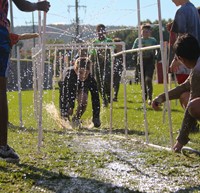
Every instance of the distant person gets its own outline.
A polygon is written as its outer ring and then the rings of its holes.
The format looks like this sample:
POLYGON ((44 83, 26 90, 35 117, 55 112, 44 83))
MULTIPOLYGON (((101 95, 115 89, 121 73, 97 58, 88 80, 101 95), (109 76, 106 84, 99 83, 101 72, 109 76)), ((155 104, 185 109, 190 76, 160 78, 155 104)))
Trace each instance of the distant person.
MULTIPOLYGON (((106 107, 107 107, 110 100, 111 80, 111 56, 110 49, 107 49, 105 45, 105 48, 100 49, 94 50, 92 50, 90 54, 91 54, 90 58, 94 63, 94 72, 98 87, 98 89, 101 94, 101 95, 103 102, 103 106, 106 107)), ((112 39, 107 37, 106 36, 106 29, 105 25, 101 24, 99 24, 98 26, 97 24, 96 31, 98 36, 99 37, 92 42, 98 44, 112 42, 112 39)))
MULTIPOLYGON (((177 138, 177 142, 175 144, 173 148, 175 152, 180 152, 183 146, 187 144, 189 140, 189 134, 192 130, 192 129, 196 124, 197 120, 200 120, 200 89, 199 85, 200 79, 200 47, 198 41, 192 35, 186 34, 178 37, 174 45, 175 59, 182 64, 184 64, 187 68, 191 69, 190 75, 186 81, 175 88, 168 91, 169 99, 170 100, 176 99, 180 98, 181 94, 185 92, 189 92, 190 94, 188 105, 186 107, 184 116, 181 127, 180 132, 177 138)), ((165 93, 162 93, 155 98, 152 103, 153 109, 158 110, 161 103, 166 102, 165 93)))
MULTIPOLYGON (((120 55, 115 57, 114 64, 114 73, 113 80, 114 96, 113 101, 117 102, 118 100, 118 94, 120 86, 120 84, 123 68, 123 56, 122 54, 120 55)), ((115 45, 115 49, 114 52, 117 53, 122 51, 122 45, 115 45)), ((123 41, 119 38, 114 38, 113 42, 120 42, 123 41)))
MULTIPOLYGON (((6 87, 8 73, 7 75, 8 62, 11 48, 9 36, 8 26, 9 26, 7 18, 8 10, 8 0, 0 0, 1 4, 0 5, 0 16, 1 14, 0 21, 0 109, 1 107, 0 114, 0 158, 5 160, 8 161, 18 162, 19 161, 19 157, 12 147, 10 147, 7 142, 8 134, 8 109, 6 87)), ((48 12, 48 11, 50 7, 50 3, 47 1, 41 1, 36 3, 32 3, 28 1, 24 0, 13 0, 18 9, 22 10, 20 11, 30 12, 38 10, 48 12)))
POLYGON ((67 70, 64 76, 64 81, 60 81, 59 83, 60 91, 60 108, 61 116, 62 118, 70 120, 71 115, 72 117, 72 123, 73 127, 79 127, 81 123, 80 119, 86 110, 87 106, 88 98, 88 91, 91 91, 93 119, 92 120, 94 124, 94 127, 100 127, 101 124, 100 119, 100 102, 98 90, 96 81, 90 73, 91 62, 88 58, 84 57, 79 57, 81 58, 76 59, 75 64, 68 69, 67 70), (75 114, 74 112, 75 102, 77 98, 77 108, 75 114))
MULTIPOLYGON (((153 88, 153 77, 155 66, 155 57, 156 51, 154 50, 146 50, 142 52, 143 58, 143 65, 144 77, 145 95, 145 100, 148 100, 148 104, 151 105, 152 100, 153 88)), ((145 24, 141 26, 141 35, 142 47, 152 46, 157 45, 157 42, 155 38, 153 37, 151 37, 151 28, 150 24, 145 24)), ((132 48, 134 49, 139 47, 139 38, 136 38, 133 44, 133 46, 132 48)))

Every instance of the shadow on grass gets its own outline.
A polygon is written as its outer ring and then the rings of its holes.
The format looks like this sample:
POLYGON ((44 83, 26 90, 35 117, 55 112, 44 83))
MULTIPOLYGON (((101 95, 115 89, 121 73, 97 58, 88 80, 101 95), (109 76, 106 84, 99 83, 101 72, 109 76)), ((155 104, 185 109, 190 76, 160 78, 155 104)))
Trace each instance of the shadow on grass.
POLYGON ((37 130, 32 127, 29 127, 29 128, 22 126, 24 127, 17 126, 19 125, 14 125, 13 123, 9 122, 8 124, 8 128, 14 131, 17 129, 17 130, 24 131, 34 132, 37 130))
MULTIPOLYGON (((105 135, 112 134, 125 134, 125 130, 124 128, 112 129, 112 131, 110 131, 110 128, 106 128, 106 127, 100 129, 96 128, 89 129, 86 127, 82 127, 84 128, 81 128, 77 134, 81 133, 83 130, 83 132, 93 133, 93 134, 97 133, 105 135)), ((144 135, 144 132, 143 131, 131 130, 128 129, 127 131, 127 135, 144 135)), ((82 133, 84 134, 86 133, 82 133)))
MULTIPOLYGON (((105 192, 109 193, 113 192, 134 193, 141 193, 140 191, 134 190, 130 190, 129 188, 121 187, 115 185, 111 183, 106 183, 98 180, 87 178, 81 177, 77 177, 66 175, 61 172, 58 173, 50 171, 46 169, 39 168, 34 166, 22 163, 23 164, 17 164, 15 165, 19 168, 14 170, 16 171, 12 171, 11 167, 0 167, 0 172, 2 172, 6 174, 5 176, 12 174, 14 177, 15 182, 19 177, 21 181, 23 177, 24 184, 25 183, 30 183, 32 187, 31 190, 33 192, 38 190, 43 191, 40 189, 44 189, 55 192, 74 193, 94 193, 105 192)), ((27 186, 23 187, 23 184, 21 184, 21 188, 19 184, 18 186, 19 190, 23 192, 23 191, 27 191, 27 186)), ((2 178, 1 178, 0 182, 3 184, 4 182, 2 178)))
MULTIPOLYGON (((124 109, 126 107, 122 106, 116 106, 118 107, 113 107, 113 109, 124 109)), ((128 107, 127 106, 127 110, 132 109, 134 108, 128 107)))
MULTIPOLYGON (((171 109, 171 112, 182 112, 183 114, 183 110, 175 109, 171 109)), ((148 106, 146 107, 147 111, 155 111, 152 107, 148 106)), ((143 107, 137 107, 139 108, 135 108, 134 110, 143 111, 143 107)), ((163 109, 162 109, 157 112, 159 112, 163 111, 163 109)), ((166 111, 167 113, 167 108, 166 111)))
MULTIPOLYGON (((103 127, 99 129, 100 128, 90 128, 90 129, 86 127, 82 127, 81 129, 67 130, 68 129, 58 130, 51 130, 43 129, 43 132, 46 133, 64 134, 69 133, 67 134, 86 135, 92 135, 99 134, 103 135, 114 134, 125 134, 125 129, 123 128, 116 129, 112 129, 112 132, 110 132, 110 128, 103 127)), ((14 131, 21 131, 33 133, 37 133, 38 131, 38 130, 31 127, 28 127, 30 128, 16 126, 10 123, 9 124, 9 129, 13 130, 14 131)), ((134 135, 143 136, 145 133, 143 131, 133 130, 128 129, 127 131, 127 135, 134 135)))

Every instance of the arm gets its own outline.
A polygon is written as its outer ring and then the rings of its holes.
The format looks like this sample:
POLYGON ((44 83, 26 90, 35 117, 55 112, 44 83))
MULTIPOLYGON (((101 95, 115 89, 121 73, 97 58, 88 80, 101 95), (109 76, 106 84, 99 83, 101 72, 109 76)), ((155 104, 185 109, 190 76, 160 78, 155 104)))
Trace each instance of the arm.
POLYGON ((28 1, 24 0, 13 0, 13 1, 19 10, 26 12, 30 12, 38 10, 39 11, 43 11, 48 12, 50 7, 50 3, 47 1, 43 1, 35 3, 32 3, 28 1))
MULTIPOLYGON (((188 76, 188 79, 182 84, 173 89, 169 90, 168 94, 169 96, 169 100, 178 99, 180 98, 181 94, 185 92, 190 91, 190 81, 188 76)), ((159 110, 159 108, 160 110, 159 105, 162 103, 166 101, 165 94, 166 93, 163 93, 159 95, 153 100, 152 104, 152 108, 155 110, 159 110)))
POLYGON ((23 40, 28 39, 35 38, 39 36, 40 35, 36 33, 32 33, 18 34, 20 35, 11 33, 9 35, 11 48, 14 44, 17 44, 19 40, 23 40))
POLYGON ((22 40, 35 38, 39 37, 39 34, 37 33, 26 33, 24 34, 20 34, 19 36, 19 40, 22 40))
MULTIPOLYGON (((174 150, 177 151, 181 149, 183 145, 187 144, 189 140, 189 135, 191 128, 195 125, 197 120, 189 113, 188 109, 189 105, 187 105, 184 116, 181 127, 180 132, 177 138, 177 142, 174 147, 174 150)), ((191 72, 190 77, 191 75, 190 96, 190 101, 195 98, 200 97, 200 90, 199 86, 200 78, 199 72, 200 73, 198 70, 195 70, 191 72)))

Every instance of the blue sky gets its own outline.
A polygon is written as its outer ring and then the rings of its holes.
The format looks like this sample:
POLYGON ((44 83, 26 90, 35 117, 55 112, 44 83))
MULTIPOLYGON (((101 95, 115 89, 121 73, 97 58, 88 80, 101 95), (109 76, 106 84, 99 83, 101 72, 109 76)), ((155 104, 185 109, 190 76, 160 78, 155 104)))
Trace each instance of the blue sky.
MULTIPOLYGON (((93 0, 79 0, 79 5, 81 6, 79 10, 79 17, 82 24, 88 24, 95 25, 99 23, 103 23, 106 25, 115 25, 136 26, 138 21, 137 16, 137 0, 103 0, 99 1, 93 0)), ((75 18, 75 0, 49 0, 51 4, 50 10, 47 16, 47 24, 57 24, 59 23, 64 24, 68 24, 72 23, 75 18)), ((158 15, 157 0, 140 0, 141 14, 141 20, 149 19, 152 21, 158 20, 158 15)), ((14 24, 15 26, 22 25, 31 25, 32 19, 32 13, 24 13, 20 11, 13 4, 14 24)), ((162 13, 161 14, 163 19, 173 18, 175 13, 178 8, 171 0, 160 0, 162 13)), ((191 2, 196 6, 200 6, 200 0, 192 0, 191 2)), ((37 12, 34 13, 35 22, 37 23, 37 12)), ((36 2, 38 0, 31 0, 32 2, 36 2)))

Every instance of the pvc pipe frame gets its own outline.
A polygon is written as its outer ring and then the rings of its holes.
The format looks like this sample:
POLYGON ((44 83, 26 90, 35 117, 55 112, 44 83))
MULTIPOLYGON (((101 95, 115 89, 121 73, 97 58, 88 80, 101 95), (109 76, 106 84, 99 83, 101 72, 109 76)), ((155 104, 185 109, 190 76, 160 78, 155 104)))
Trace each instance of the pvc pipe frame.
MULTIPOLYGON (((160 45, 142 48, 141 39, 141 31, 140 27, 138 27, 139 47, 138 49, 133 49, 120 52, 114 55, 112 51, 112 73, 113 71, 114 57, 123 54, 127 53, 138 52, 139 50, 140 56, 140 62, 141 78, 143 95, 142 95, 144 107, 144 119, 145 129, 146 143, 149 144, 148 133, 148 125, 147 121, 146 112, 145 97, 144 92, 143 65, 142 51, 145 50, 152 49, 161 48, 162 63, 163 67, 164 84, 166 100, 169 121, 170 131, 170 136, 171 148, 173 145, 173 141, 171 115, 171 111, 169 103, 168 89, 167 87, 166 66, 166 60, 164 57, 164 50, 163 41, 162 26, 161 13, 160 4, 160 0, 157 0, 158 6, 159 27, 160 41, 160 45)), ((42 74, 41 72, 41 76, 39 80, 39 84, 40 88, 39 92, 40 100, 40 109, 39 113, 41 116, 39 116, 38 121, 38 127, 39 131, 38 136, 38 149, 40 149, 42 141, 42 94, 43 89, 42 87, 43 77, 43 73, 42 74)), ((44 30, 46 26, 46 13, 44 14, 43 31, 42 48, 42 52, 41 71, 43 72, 44 71, 44 59, 45 53, 44 55, 45 47, 45 40, 44 42, 45 36, 45 30, 44 30)), ((137 0, 137 7, 138 13, 137 11, 138 17, 138 26, 140 26, 140 0, 137 0)), ((111 115, 110 122, 110 131, 112 131, 112 117, 111 115)), ((111 106, 110 113, 112 116, 112 101, 109 102, 111 102, 111 106)), ((111 82, 111 86, 113 81, 113 77, 112 75, 111 82)), ((111 100, 113 97, 113 95, 111 91, 111 100)), ((127 111, 125 114, 126 118, 127 118, 127 111)), ((126 120, 126 127, 127 125, 127 119, 126 120)), ((108 47, 109 43, 106 43, 108 47)), ((110 43, 112 46, 113 44, 114 43, 110 43)), ((126 88, 124 91, 125 91, 126 94, 126 88)), ((54 45, 55 49, 56 45, 54 45)), ((102 44, 99 45, 102 46, 102 44)), ((112 90, 112 85, 111 88, 112 90)))
POLYGON ((38 68, 40 72, 39 71, 38 88, 39 86, 38 90, 39 98, 38 104, 39 103, 38 115, 37 119, 38 117, 38 150, 39 152, 42 145, 43 132, 42 125, 42 118, 43 100, 43 88, 44 70, 45 52, 46 41, 45 37, 46 29, 46 12, 44 12, 43 17, 43 24, 41 21, 41 13, 39 10, 39 28, 41 33, 41 24, 40 26, 41 22, 43 26, 42 31, 41 47, 42 49, 41 62, 39 68, 38 68))
POLYGON ((17 71, 18 87, 18 101, 19 109, 19 113, 20 127, 23 127, 22 114, 22 102, 21 87, 21 83, 20 68, 20 53, 19 46, 17 46, 17 71))
MULTIPOLYGON (((104 43, 100 45, 98 43, 97 48, 95 44, 91 44, 87 45, 83 44, 79 44, 55 45, 51 45, 53 44, 46 45, 46 50, 50 50, 48 51, 54 50, 54 75, 53 81, 55 78, 55 74, 56 60, 57 52, 61 53, 60 52, 61 49, 66 50, 70 50, 73 48, 78 50, 79 48, 84 49, 88 48, 88 46, 92 49, 98 48, 99 49, 105 48, 109 44, 113 46, 114 44, 118 44, 123 46, 123 49, 124 51, 114 54, 113 47, 107 47, 107 49, 111 49, 111 70, 112 70, 111 74, 113 75, 114 57, 122 54, 123 56, 124 61, 123 64, 124 68, 123 75, 122 77, 125 78, 126 72, 126 65, 125 67, 126 62, 125 57, 126 53, 130 53, 147 50, 157 49, 161 47, 162 46, 158 45, 140 48, 135 49, 125 50, 125 44, 123 43, 111 42, 113 43, 104 43)), ((126 81, 123 81, 124 85, 124 107, 125 127, 125 132, 126 136, 128 134, 127 125, 127 102, 126 85, 126 81)), ((112 123, 113 103, 112 98, 113 100, 113 90, 112 86, 111 87, 111 91, 110 112, 110 133, 112 133, 112 123)), ((146 143, 149 143, 148 136, 148 125, 146 115, 146 111, 144 106, 144 114, 145 128, 146 143)), ((113 81, 113 76, 111 76, 111 85, 112 85, 113 81)), ((59 65, 61 65, 61 61, 59 59, 59 65)), ((37 57, 37 53, 33 56, 37 57)), ((52 83, 55 84, 55 81, 52 83)), ((61 57, 60 53, 59 56, 61 57)), ((143 94, 144 96, 144 91, 143 94)))
MULTIPOLYGON (((160 0, 157 0, 158 6, 158 10, 159 26, 160 41, 161 49, 162 66, 163 72, 164 88, 165 92, 166 102, 165 102, 167 107, 168 115, 168 121, 170 129, 169 131, 170 137, 170 144, 172 149, 174 144, 173 137, 172 121, 171 119, 171 110, 169 100, 168 90, 167 79, 167 68, 165 67, 169 66, 167 64, 167 54, 163 54, 167 52, 164 49, 163 35, 162 30, 162 22, 161 11, 160 0)), ((165 47, 166 49, 166 46, 165 47)))

